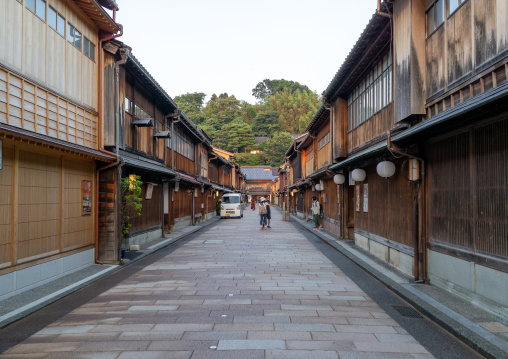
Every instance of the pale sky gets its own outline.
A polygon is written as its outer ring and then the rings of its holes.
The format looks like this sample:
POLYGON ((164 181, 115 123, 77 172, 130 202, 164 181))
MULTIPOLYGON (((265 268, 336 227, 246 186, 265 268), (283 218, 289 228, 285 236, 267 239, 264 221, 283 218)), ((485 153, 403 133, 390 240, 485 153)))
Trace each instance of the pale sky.
POLYGON ((257 101, 251 94, 257 83, 265 79, 284 79, 300 82, 319 94, 325 90, 377 8, 377 0, 169 0, 118 0, 117 21, 124 26, 124 35, 118 39, 132 47, 134 55, 172 98, 188 92, 205 92, 208 100, 213 93, 219 94, 225 92, 253 104, 257 101))

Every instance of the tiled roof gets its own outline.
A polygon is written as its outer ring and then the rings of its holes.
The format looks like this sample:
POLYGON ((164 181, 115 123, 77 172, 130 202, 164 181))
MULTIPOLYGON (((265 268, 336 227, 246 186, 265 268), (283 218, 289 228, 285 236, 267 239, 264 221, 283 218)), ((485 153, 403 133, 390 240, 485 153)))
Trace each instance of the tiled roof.
POLYGON ((268 140, 268 137, 255 137, 256 144, 259 144, 263 142, 268 140))
POLYGON ((269 180, 273 181, 274 177, 272 173, 271 167, 267 166, 243 166, 245 167, 241 167, 241 171, 246 174, 246 179, 247 181, 252 180, 269 180))

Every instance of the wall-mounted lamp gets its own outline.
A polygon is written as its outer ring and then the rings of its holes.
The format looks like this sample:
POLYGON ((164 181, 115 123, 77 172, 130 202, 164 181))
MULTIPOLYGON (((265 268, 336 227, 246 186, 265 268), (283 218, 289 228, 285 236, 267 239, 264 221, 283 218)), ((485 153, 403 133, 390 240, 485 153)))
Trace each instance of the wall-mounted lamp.
POLYGON ((318 183, 318 184, 315 185, 315 190, 317 191, 321 191, 322 190, 321 186, 322 185, 318 183))
POLYGON ((134 190, 134 185, 133 183, 136 179, 136 175, 134 174, 130 174, 129 177, 129 190, 134 190))
POLYGON ((358 182, 362 182, 365 180, 366 176, 366 172, 362 169, 354 169, 352 172, 352 178, 353 180, 358 182))
POLYGON ((219 192, 217 189, 216 193, 216 197, 219 197, 219 192))
POLYGON ((389 161, 383 161, 379 163, 378 164, 376 168, 377 174, 381 177, 387 179, 395 174, 396 168, 394 163, 389 161))
POLYGON ((334 183, 338 185, 341 185, 345 183, 345 176, 341 174, 336 174, 333 179, 334 183))

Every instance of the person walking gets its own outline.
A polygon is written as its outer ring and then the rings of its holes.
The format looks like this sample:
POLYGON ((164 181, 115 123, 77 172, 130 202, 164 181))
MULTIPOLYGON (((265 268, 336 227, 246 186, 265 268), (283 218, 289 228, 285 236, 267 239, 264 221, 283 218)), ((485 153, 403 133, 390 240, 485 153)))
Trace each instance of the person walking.
POLYGON ((271 208, 270 210, 271 205, 269 200, 268 198, 265 202, 267 213, 267 228, 271 229, 270 223, 271 221, 271 208))
POLYGON ((260 229, 264 229, 266 225, 267 217, 267 207, 265 202, 264 201, 264 197, 261 197, 259 205, 259 210, 258 212, 260 216, 260 229))
POLYGON ((322 227, 321 226, 319 223, 320 210, 321 208, 319 201, 317 200, 315 196, 312 196, 312 206, 311 208, 313 216, 314 223, 315 225, 314 230, 318 230, 322 227))
POLYGON ((255 207, 256 201, 253 195, 251 198, 251 209, 254 210, 255 210, 255 207))

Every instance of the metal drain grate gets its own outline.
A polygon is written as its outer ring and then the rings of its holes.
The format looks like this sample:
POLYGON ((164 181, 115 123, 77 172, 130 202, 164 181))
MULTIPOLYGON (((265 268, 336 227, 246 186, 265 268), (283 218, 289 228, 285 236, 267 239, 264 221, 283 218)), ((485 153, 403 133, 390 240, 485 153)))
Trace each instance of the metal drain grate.
POLYGON ((402 316, 412 318, 423 318, 417 311, 412 308, 403 306, 393 306, 402 316))

